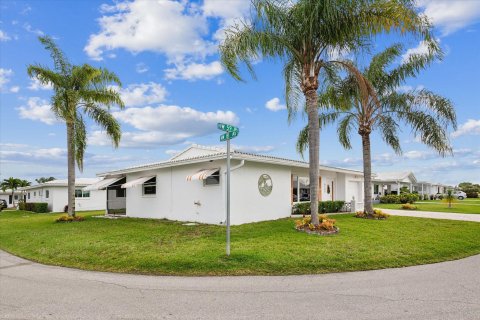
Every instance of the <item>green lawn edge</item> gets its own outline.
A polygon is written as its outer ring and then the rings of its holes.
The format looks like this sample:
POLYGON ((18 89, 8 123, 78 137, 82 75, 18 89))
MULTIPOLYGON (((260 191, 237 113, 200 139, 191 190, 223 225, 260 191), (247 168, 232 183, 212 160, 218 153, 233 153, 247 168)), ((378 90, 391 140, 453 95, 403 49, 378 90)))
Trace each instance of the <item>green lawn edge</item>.
POLYGON ((480 253, 480 224, 472 222, 403 217, 393 216, 384 221, 358 219, 349 214, 331 216, 337 219, 341 234, 324 237, 296 232, 293 219, 285 219, 255 223, 232 227, 232 256, 225 257, 225 227, 209 225, 185 226, 180 222, 148 219, 126 219, 110 220, 91 217, 101 212, 90 212, 82 213, 87 219, 82 223, 55 223, 54 219, 60 214, 37 214, 17 211, 0 214, 0 249, 17 256, 43 264, 95 271, 153 275, 200 276, 285 275, 316 274, 370 270, 427 264, 460 259, 480 253))

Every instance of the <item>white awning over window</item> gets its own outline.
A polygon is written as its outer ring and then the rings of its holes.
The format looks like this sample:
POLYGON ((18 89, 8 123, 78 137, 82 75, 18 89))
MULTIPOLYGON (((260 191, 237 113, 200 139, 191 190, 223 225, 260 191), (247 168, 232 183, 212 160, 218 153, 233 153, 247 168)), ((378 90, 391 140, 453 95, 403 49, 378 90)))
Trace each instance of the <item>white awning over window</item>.
POLYGON ((90 185, 83 188, 83 191, 102 190, 103 190, 107 187, 115 183, 124 178, 125 177, 120 177, 118 178, 107 178, 99 181, 95 183, 90 185))
POLYGON ((129 188, 134 187, 140 185, 141 185, 147 181, 155 177, 156 176, 150 176, 146 177, 142 177, 126 183, 121 186, 121 188, 129 188))
POLYGON ((196 173, 192 175, 187 176, 186 179, 187 181, 200 180, 204 180, 215 173, 216 172, 220 170, 219 168, 214 168, 216 169, 203 169, 196 173))

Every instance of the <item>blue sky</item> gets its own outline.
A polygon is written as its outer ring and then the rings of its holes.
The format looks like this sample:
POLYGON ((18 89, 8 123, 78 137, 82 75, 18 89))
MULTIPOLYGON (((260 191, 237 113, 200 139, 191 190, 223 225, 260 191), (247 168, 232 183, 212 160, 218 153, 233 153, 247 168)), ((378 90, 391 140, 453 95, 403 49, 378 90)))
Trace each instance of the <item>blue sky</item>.
MULTIPOLYGON (((237 149, 292 158, 301 158, 294 150, 298 131, 305 125, 306 119, 301 113, 293 123, 288 124, 283 92, 282 65, 274 61, 259 61, 255 66, 258 80, 246 77, 247 82, 237 82, 226 74, 218 61, 217 46, 222 37, 222 30, 247 12, 249 2, 241 0, 159 1, 2 1, 0 21, 0 179, 13 176, 32 180, 41 176, 66 177, 66 149, 65 126, 54 118, 49 110, 49 100, 53 91, 29 79, 26 70, 27 65, 34 63, 51 66, 50 57, 37 40, 38 35, 51 34, 74 64, 86 63, 107 68, 117 73, 124 84, 121 92, 127 107, 124 111, 113 110, 122 127, 123 137, 120 148, 114 149, 101 131, 92 123, 88 122, 89 138, 84 171, 80 176, 91 177, 98 172, 139 164, 163 160, 192 143, 208 145, 220 145, 216 122, 227 122, 240 126, 240 136, 233 141, 237 149)), ((375 133, 372 138, 373 171, 413 171, 419 179, 454 184, 464 180, 480 182, 480 109, 478 98, 480 87, 480 1, 420 0, 417 9, 426 14, 436 26, 434 32, 446 54, 444 61, 435 63, 418 78, 409 80, 405 85, 414 88, 425 87, 453 100, 457 110, 459 129, 450 135, 455 156, 442 158, 416 141, 407 127, 400 133, 404 155, 396 156, 375 133)), ((359 136, 353 135, 354 149, 345 151, 338 143, 335 127, 329 127, 321 133, 321 160, 324 164, 360 169, 361 165, 359 136)), ((411 51, 422 51, 422 44, 416 39, 387 35, 375 40, 374 51, 382 50, 389 44, 400 41, 411 51)))

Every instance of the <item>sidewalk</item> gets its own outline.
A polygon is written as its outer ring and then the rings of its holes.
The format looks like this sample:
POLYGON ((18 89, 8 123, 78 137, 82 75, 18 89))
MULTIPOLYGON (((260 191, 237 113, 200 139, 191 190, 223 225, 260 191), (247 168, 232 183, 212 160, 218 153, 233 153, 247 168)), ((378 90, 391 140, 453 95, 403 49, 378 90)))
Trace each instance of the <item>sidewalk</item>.
POLYGON ((456 220, 463 221, 467 221, 480 222, 480 214, 462 214, 458 213, 438 212, 420 211, 406 210, 384 209, 382 208, 381 210, 386 213, 393 215, 413 217, 417 217, 437 219, 456 220))

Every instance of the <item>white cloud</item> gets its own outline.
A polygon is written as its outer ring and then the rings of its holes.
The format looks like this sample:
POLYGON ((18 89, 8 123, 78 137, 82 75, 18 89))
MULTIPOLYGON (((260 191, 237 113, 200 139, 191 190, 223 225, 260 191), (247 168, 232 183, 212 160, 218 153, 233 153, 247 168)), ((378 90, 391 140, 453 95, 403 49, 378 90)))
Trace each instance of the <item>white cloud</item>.
POLYGON ((136 72, 141 74, 142 73, 148 72, 149 68, 145 63, 141 62, 142 63, 137 63, 136 68, 136 72))
POLYGON ((406 51, 407 52, 402 55, 402 63, 403 63, 407 62, 411 55, 417 54, 415 55, 422 54, 420 55, 428 54, 429 51, 427 43, 424 41, 420 41, 417 47, 411 48, 406 51))
POLYGON ((441 29, 443 35, 445 36, 459 30, 480 20, 480 1, 472 0, 457 1, 451 0, 418 0, 417 3, 420 8, 424 9, 424 14, 427 15, 435 26, 441 29))
POLYGON ((222 41, 225 36, 225 28, 229 26, 234 24, 238 19, 244 17, 248 12, 250 5, 250 1, 242 0, 204 0, 203 7, 203 12, 206 17, 214 17, 220 19, 219 25, 219 29, 214 33, 214 39, 218 41, 222 41))
POLYGON ((418 85, 415 87, 414 87, 410 85, 402 85, 398 87, 397 86, 397 91, 401 93, 404 93, 409 92, 414 90, 419 91, 424 89, 425 88, 424 85, 418 85))
POLYGON ((200 79, 207 80, 219 75, 223 73, 223 68, 219 61, 215 61, 208 64, 198 63, 191 63, 186 65, 182 63, 176 64, 175 68, 169 68, 165 70, 165 77, 168 79, 174 79, 195 80, 200 79))
POLYGON ((8 82, 10 82, 10 79, 13 74, 13 71, 10 69, 6 69, 0 68, 0 91, 6 90, 5 89, 5 87, 8 82))
POLYGON ((29 23, 25 23, 23 26, 23 27, 26 31, 34 34, 38 36, 44 36, 45 33, 42 31, 38 29, 33 28, 29 23))
POLYGON ((176 155, 182 151, 182 150, 169 149, 165 151, 166 154, 172 157, 176 155))
POLYGON ((56 162, 61 161, 66 159, 67 150, 62 148, 46 148, 42 149, 37 149, 29 151, 7 150, 0 150, 0 158, 5 161, 20 162, 30 162, 34 163, 40 161, 56 162))
POLYGON ((286 105, 280 103, 280 99, 276 97, 272 99, 268 101, 267 100, 265 107, 269 110, 274 112, 286 109, 286 105))
POLYGON ((7 33, 2 30, 0 30, 0 41, 7 41, 11 40, 11 38, 7 33))
MULTIPOLYGON (((127 131, 122 134, 121 146, 137 148, 148 147, 163 145, 171 145, 184 142, 191 138, 203 136, 217 131, 216 123, 221 122, 230 123, 236 125, 240 121, 234 112, 228 111, 204 112, 185 107, 162 105, 158 107, 130 108, 112 113, 118 120, 132 126, 140 131, 127 131)), ((94 145, 106 146, 112 144, 103 132, 97 130, 92 133, 89 138, 89 143, 94 145)))
POLYGON ((47 101, 42 99, 38 97, 33 97, 28 99, 27 106, 21 106, 17 108, 20 118, 24 119, 28 119, 36 121, 40 121, 49 125, 51 125, 59 121, 57 119, 51 110, 51 105, 47 101))
POLYGON ((35 91, 44 90, 51 90, 53 89, 53 85, 49 83, 50 84, 42 84, 39 79, 35 78, 31 78, 30 80, 30 84, 28 87, 28 89, 35 91))
POLYGON ((119 92, 124 103, 128 107, 133 107, 146 105, 155 103, 159 103, 164 101, 167 95, 167 90, 160 84, 153 82, 148 83, 132 84, 127 86, 126 88, 119 88, 115 87, 119 92))
POLYGON ((213 50, 211 43, 202 39, 208 32, 208 26, 205 18, 196 10, 194 5, 190 5, 185 1, 166 0, 153 2, 146 0, 118 2, 111 6, 102 6, 103 16, 98 19, 100 26, 100 33, 90 35, 88 42, 84 49, 88 56, 96 60, 101 60, 104 51, 122 48, 134 53, 142 51, 152 51, 166 54, 170 60, 181 60, 186 55, 198 55, 203 56, 208 52, 213 50))
POLYGON ((9 89, 10 91, 10 92, 14 93, 18 93, 20 89, 20 87, 18 86, 14 86, 9 89))
POLYGON ((457 138, 464 135, 480 135, 480 119, 478 120, 472 119, 468 119, 465 123, 459 126, 458 130, 457 130, 451 134, 453 138, 457 138))

